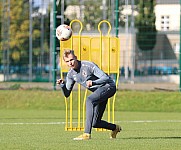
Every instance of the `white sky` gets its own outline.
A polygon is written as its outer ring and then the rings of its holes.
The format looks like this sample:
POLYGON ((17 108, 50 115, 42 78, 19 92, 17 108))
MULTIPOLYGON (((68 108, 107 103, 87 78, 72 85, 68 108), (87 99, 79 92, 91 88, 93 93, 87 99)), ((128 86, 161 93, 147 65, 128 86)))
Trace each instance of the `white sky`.
MULTIPOLYGON (((34 6, 41 6, 42 4, 42 2, 43 0, 34 0, 34 6)), ((44 4, 45 7, 49 4, 50 0, 44 0, 44 4)))

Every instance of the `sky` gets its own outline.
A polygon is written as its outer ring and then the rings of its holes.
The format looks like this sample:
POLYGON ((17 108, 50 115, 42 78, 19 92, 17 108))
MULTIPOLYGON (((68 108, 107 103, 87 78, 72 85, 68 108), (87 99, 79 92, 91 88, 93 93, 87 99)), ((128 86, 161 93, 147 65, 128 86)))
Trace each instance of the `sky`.
POLYGON ((50 0, 34 0, 34 6, 41 6, 42 5, 42 1, 44 1, 44 5, 47 6, 49 4, 50 0))

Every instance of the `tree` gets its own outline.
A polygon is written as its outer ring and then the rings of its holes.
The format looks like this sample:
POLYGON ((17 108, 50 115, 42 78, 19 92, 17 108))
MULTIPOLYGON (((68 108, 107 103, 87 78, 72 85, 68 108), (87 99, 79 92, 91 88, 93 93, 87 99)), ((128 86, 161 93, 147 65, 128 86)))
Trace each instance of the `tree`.
MULTIPOLYGON (((23 64, 28 64, 29 42, 29 1, 27 0, 15 1, 11 0, 10 3, 10 27, 9 31, 10 35, 9 37, 10 41, 9 44, 10 48, 9 55, 10 63, 15 65, 23 62, 23 64)), ((34 38, 34 40, 38 37, 40 36, 40 31, 35 29, 33 32, 34 38)), ((1 7, 2 7, 2 3, 0 6, 1 7)))
POLYGON ((24 5, 24 2, 22 1, 11 1, 10 14, 10 21, 11 19, 10 26, 10 58, 12 63, 16 63, 23 59, 22 55, 23 56, 27 55, 28 49, 29 29, 28 11, 28 4, 24 5))
MULTIPOLYGON (((1 22, 2 21, 2 11, 0 12, 0 51, 2 48, 1 48, 1 40, 3 39, 1 37, 3 36, 1 34, 2 32, 1 32, 2 22, 1 22)), ((2 10, 2 1, 0 1, 0 10, 2 10)), ((1 60, 1 59, 0 60, 1 60)), ((1 61, 0 61, 1 62, 1 61)))
POLYGON ((156 32, 155 19, 156 19, 154 11, 154 0, 150 0, 146 1, 145 0, 141 0, 139 6, 138 5, 139 13, 139 14, 136 19, 136 24, 138 29, 137 40, 139 48, 144 51, 151 50, 153 49, 156 42, 156 32))
POLYGON ((102 2, 101 1, 97 1, 93 0, 94 1, 85 1, 84 4, 84 20, 83 24, 85 28, 86 26, 87 30, 93 30, 97 29, 97 26, 100 21, 101 21, 102 17, 102 9, 101 11, 100 7, 102 4, 102 2))
MULTIPOLYGON (((0 13, 0 65, 2 61, 2 54, 1 56, 2 52, 2 37, 1 32, 2 34, 1 26, 2 28, 2 21, 1 23, 2 19, 2 11, 0 13)), ((2 1, 0 1, 0 10, 2 10, 2 5, 2 1)))
POLYGON ((156 16, 155 18, 154 8, 155 4, 155 0, 141 0, 139 4, 138 3, 138 8, 139 14, 136 18, 136 24, 138 31, 137 36, 136 34, 136 39, 138 46, 143 52, 150 51, 150 55, 151 65, 152 67, 152 60, 153 55, 152 51, 156 43, 156 37, 157 33, 155 24, 156 16))
MULTIPOLYGON (((114 10, 113 5, 115 5, 115 0, 106 0, 106 7, 103 7, 103 0, 83 0, 81 4, 81 1, 74 0, 70 0, 70 1, 66 3, 69 5, 75 6, 79 6, 79 8, 83 8, 82 9, 81 13, 83 13, 83 15, 80 14, 82 18, 77 18, 76 13, 77 12, 70 14, 72 15, 67 16, 70 20, 75 19, 81 19, 81 20, 83 24, 83 30, 88 31, 92 31, 97 30, 98 23, 103 20, 103 9, 107 10, 105 12, 106 20, 107 20, 111 23, 113 22, 114 18, 113 19, 114 10)), ((120 12, 119 16, 120 16, 119 20, 119 24, 122 26, 124 26, 123 15, 121 14, 121 10, 123 10, 123 4, 125 3, 124 0, 118 0, 120 1, 119 5, 119 12, 120 12)), ((74 25, 75 30, 78 30, 79 32, 79 27, 75 27, 74 25)), ((113 28, 113 23, 112 26, 113 28)))

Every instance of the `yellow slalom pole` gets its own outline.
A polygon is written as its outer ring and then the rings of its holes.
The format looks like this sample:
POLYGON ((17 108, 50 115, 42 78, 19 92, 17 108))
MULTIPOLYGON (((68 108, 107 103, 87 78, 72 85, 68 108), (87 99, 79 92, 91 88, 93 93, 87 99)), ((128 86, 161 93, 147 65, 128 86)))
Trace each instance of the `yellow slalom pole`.
POLYGON ((83 121, 83 130, 85 127, 85 113, 86 109, 85 111, 86 101, 87 90, 88 91, 86 88, 85 92, 83 104, 83 119, 82 117, 83 121))
MULTIPOLYGON (((65 131, 68 131, 68 106, 67 99, 68 98, 64 97, 65 105, 65 112, 66 110, 65 117, 65 131)), ((63 72, 61 67, 60 74, 61 79, 65 78, 63 76, 63 72)), ((61 58, 60 62, 60 66, 62 66, 62 57, 60 52, 60 60, 61 58)))
MULTIPOLYGON (((86 98, 88 90, 86 88, 85 92, 83 104, 83 128, 85 128, 85 115, 86 109, 85 111, 86 103, 86 98)), ((91 61, 91 42, 92 38, 90 38, 89 43, 89 61, 91 61)))
MULTIPOLYGON (((78 84, 78 129, 81 130, 80 127, 81 129, 81 124, 80 126, 81 122, 81 86, 82 85, 78 84)), ((82 22, 79 20, 76 19, 71 21, 70 25, 71 27, 74 22, 78 22, 80 24, 80 28, 78 36, 79 41, 78 54, 78 59, 81 60, 81 34, 83 27, 82 22)))
POLYGON ((70 129, 72 130, 73 129, 73 125, 72 118, 73 117, 72 114, 73 113, 72 108, 73 110, 72 103, 72 94, 71 92, 70 99, 70 129))
MULTIPOLYGON (((108 68, 107 72, 110 76, 110 46, 111 48, 110 38, 111 24, 106 20, 102 20, 98 25, 98 30, 100 33, 100 67, 102 70, 102 54, 103 56, 102 51, 102 41, 103 43, 102 31, 100 29, 101 24, 103 23, 107 23, 109 27, 107 34, 108 40, 108 46, 109 44, 108 53, 108 64, 107 66, 108 68)), ((110 99, 109 97, 107 106, 108 116, 108 122, 110 122, 110 118, 111 114, 110 111, 111 113, 110 99)))
MULTIPOLYGON (((108 31, 108 43, 109 47, 108 52, 108 75, 110 75, 110 54, 111 46, 109 33, 108 31)), ((108 102, 108 122, 110 122, 111 111, 110 100, 111 100, 109 97, 108 102)), ((110 29, 109 32, 111 29, 111 25, 110 27, 109 25, 110 29)))
MULTIPOLYGON (((65 105, 66 108, 64 109, 66 109, 65 118, 66 119, 65 124, 65 129, 67 132, 68 128, 68 106, 67 99, 68 98, 64 97, 65 105)), ((61 70, 60 75, 62 80, 63 78, 63 74, 61 70)), ((61 58, 61 57, 60 56, 60 58, 61 58)))
MULTIPOLYGON (((112 112, 112 121, 114 124, 115 116, 115 106, 116 92, 113 98, 112 112)), ((118 66, 119 66, 120 60, 120 56, 119 58, 120 54, 120 49, 118 49, 120 45, 119 38, 116 38, 117 42, 115 42, 119 45, 116 46, 117 48, 118 53, 117 58, 117 62, 118 66)), ((118 68, 117 66, 117 70, 116 75, 117 73, 116 82, 116 86, 118 89, 119 77, 119 67, 118 68)))

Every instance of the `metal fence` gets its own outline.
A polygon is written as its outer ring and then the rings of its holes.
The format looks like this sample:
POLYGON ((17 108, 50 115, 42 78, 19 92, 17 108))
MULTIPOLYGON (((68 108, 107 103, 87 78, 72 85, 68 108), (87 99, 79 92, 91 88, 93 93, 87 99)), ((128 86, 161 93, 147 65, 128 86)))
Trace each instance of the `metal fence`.
MULTIPOLYGON (((21 81, 52 82, 53 56, 53 40, 54 36, 53 21, 53 5, 56 1, 57 6, 56 19, 56 26, 64 23, 69 24, 71 20, 78 19, 82 21, 84 26, 82 34, 92 36, 99 36, 97 29, 98 22, 105 19, 109 21, 112 26, 111 35, 116 37, 116 20, 119 19, 119 32, 118 36, 120 40, 120 82, 143 82, 142 77, 148 82, 153 82, 152 77, 157 78, 156 82, 180 83, 180 1, 178 0, 171 1, 167 0, 156 0, 154 7, 156 34, 155 43, 153 49, 145 51, 142 50, 137 40, 139 31, 136 21, 137 16, 140 14, 139 9, 139 4, 143 1, 131 0, 132 1, 124 0, 119 1, 119 18, 116 18, 115 6, 117 1, 103 0, 94 1, 82 0, 66 0, 57 1, 53 0, 49 1, 43 0, 23 0, 19 1, 5 0, 1 0, 1 32, 0 67, 0 81, 21 81), (163 76, 167 79, 168 80, 163 80, 163 76)), ((59 57, 59 42, 57 39, 56 44, 56 75, 60 76, 59 57)), ((76 25, 73 28, 74 34, 76 34, 80 26, 76 25)), ((107 32, 107 25, 101 27, 107 32)))

